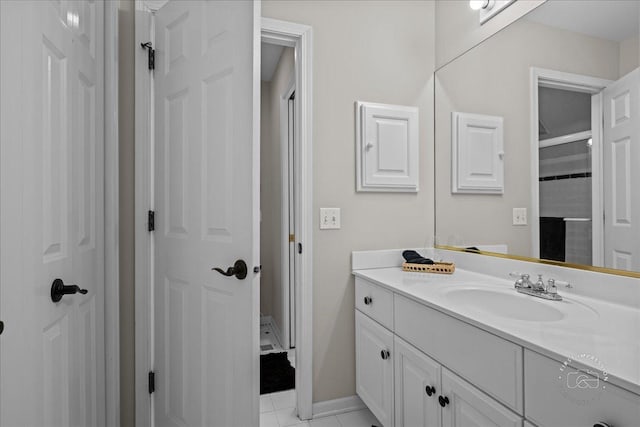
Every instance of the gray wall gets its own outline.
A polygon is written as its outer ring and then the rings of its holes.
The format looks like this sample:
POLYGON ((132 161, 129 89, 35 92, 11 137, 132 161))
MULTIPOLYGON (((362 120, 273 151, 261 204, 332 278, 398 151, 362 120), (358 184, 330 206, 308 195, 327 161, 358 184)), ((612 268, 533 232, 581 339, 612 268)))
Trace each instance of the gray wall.
POLYGON ((313 76, 314 80, 313 127, 314 184, 313 287, 314 310, 313 321, 313 402, 355 395, 354 296, 354 283, 350 267, 350 253, 354 250, 413 247, 433 244, 433 124, 432 73, 434 69, 434 3, 429 1, 263 1, 263 16, 305 24, 313 26, 313 76), (420 192, 416 194, 355 193, 355 135, 354 104, 356 100, 416 106, 420 109, 420 192), (340 207, 342 211, 342 230, 319 230, 319 207, 340 207))
POLYGON ((440 67, 489 37, 546 1, 547 0, 518 0, 481 26, 479 22, 479 12, 470 9, 468 1, 438 0, 436 4, 436 13, 438 17, 435 23, 436 27, 436 68, 440 67))
POLYGON ((261 298, 261 313, 272 316, 278 328, 282 333, 284 325, 282 254, 281 245, 283 233, 281 221, 282 213, 282 192, 281 181, 282 177, 281 152, 281 128, 280 101, 282 96, 292 82, 294 70, 294 53, 293 48, 287 47, 283 51, 273 76, 271 82, 262 82, 262 88, 268 89, 263 93, 261 118, 263 118, 261 126, 261 263, 263 267, 260 286, 261 298))

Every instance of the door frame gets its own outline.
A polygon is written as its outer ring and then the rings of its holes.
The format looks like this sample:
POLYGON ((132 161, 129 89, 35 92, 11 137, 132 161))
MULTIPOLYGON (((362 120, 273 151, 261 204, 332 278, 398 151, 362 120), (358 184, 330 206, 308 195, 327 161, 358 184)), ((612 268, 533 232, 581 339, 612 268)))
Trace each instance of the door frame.
POLYGON ((262 18, 262 42, 293 47, 295 52, 294 57, 296 100, 295 122, 297 125, 295 141, 298 148, 294 162, 297 166, 295 181, 298 185, 294 199, 296 216, 295 223, 295 241, 302 246, 302 254, 298 253, 295 275, 298 285, 296 296, 295 329, 296 379, 295 377, 298 417, 303 420, 311 419, 313 415, 312 410, 312 349, 313 331, 312 327, 313 305, 312 300, 313 286, 313 255, 312 251, 313 217, 313 191, 312 180, 313 174, 312 95, 312 27, 300 24, 268 18, 262 18))
POLYGON ((540 240, 539 213, 539 150, 538 127, 539 116, 538 111, 538 87, 542 86, 592 94, 591 108, 592 114, 592 164, 599 167, 592 167, 592 257, 594 265, 602 265, 603 257, 603 225, 602 220, 603 204, 602 200, 603 190, 601 175, 602 171, 602 115, 603 109, 601 91, 612 82, 611 80, 535 67, 530 67, 530 148, 531 168, 530 172, 531 184, 531 207, 530 211, 531 241, 531 257, 540 258, 539 238, 540 240), (600 117, 599 121, 593 117, 600 117))
MULTIPOLYGON (((153 426, 153 402, 147 388, 147 375, 153 366, 153 313, 152 309, 153 289, 153 235, 147 231, 147 212, 154 206, 152 193, 153 177, 153 100, 153 74, 149 74, 146 51, 138 49, 140 42, 153 41, 153 21, 150 15, 164 5, 168 0, 135 0, 135 44, 136 48, 135 65, 135 188, 136 199, 135 214, 135 387, 136 426, 153 426)), ((308 26, 266 18, 261 18, 261 41, 295 47, 295 71, 298 101, 296 106, 298 119, 297 139, 299 143, 299 186, 296 203, 300 217, 299 228, 296 232, 296 242, 304 245, 299 260, 297 273, 300 283, 296 306, 296 392, 299 417, 304 420, 312 418, 312 285, 313 281, 312 260, 313 189, 312 184, 312 28, 308 26)))

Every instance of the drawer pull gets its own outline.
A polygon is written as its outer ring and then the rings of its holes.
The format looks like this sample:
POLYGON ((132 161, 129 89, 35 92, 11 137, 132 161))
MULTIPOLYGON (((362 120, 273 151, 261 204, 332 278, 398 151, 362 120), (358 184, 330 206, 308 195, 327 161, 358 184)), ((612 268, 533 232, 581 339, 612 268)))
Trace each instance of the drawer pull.
POLYGON ((595 423, 593 427, 613 427, 613 426, 607 423, 601 421, 599 422, 595 423))
POLYGON ((448 403, 449 405, 449 401, 448 397, 442 396, 442 395, 438 397, 438 399, 440 406, 444 408, 448 403))
POLYGON ((370 305, 372 302, 372 298, 368 296, 364 297, 364 304, 366 305, 370 305))
POLYGON ((385 360, 389 359, 390 355, 390 352, 387 350, 381 350, 380 354, 382 359, 385 360))
POLYGON ((428 384, 425 388, 426 393, 430 398, 436 391, 436 389, 432 386, 428 386, 428 384))

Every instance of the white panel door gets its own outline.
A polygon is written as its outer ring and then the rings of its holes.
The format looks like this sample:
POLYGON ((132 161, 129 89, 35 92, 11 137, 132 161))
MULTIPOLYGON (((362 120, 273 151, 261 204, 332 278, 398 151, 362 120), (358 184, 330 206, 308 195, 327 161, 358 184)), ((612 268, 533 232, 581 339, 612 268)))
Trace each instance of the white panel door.
POLYGON ((604 126, 603 167, 605 215, 604 240, 605 267, 636 271, 640 270, 640 193, 638 185, 640 181, 640 119, 640 70, 636 69, 603 90, 604 108, 604 126))
POLYGON ((441 393, 440 374, 440 365, 417 349, 396 336, 394 341, 395 407, 395 427, 421 427, 441 426, 441 409, 438 402, 438 397, 441 393))
POLYGON ((103 175, 103 2, 85 0, 59 2, 48 1, 2 2, 2 73, 1 233, 2 237, 1 258, 0 315, 6 326, 0 341, 0 426, 101 426, 105 424, 103 175), (51 300, 51 285, 55 278, 87 290, 86 294, 65 295, 58 303, 51 300))
POLYGON ((393 334, 388 330, 356 309, 355 314, 356 360, 356 392, 378 420, 386 427, 393 426, 393 398, 394 394, 393 373, 393 361, 395 356, 393 352, 393 334))
POLYGON ((254 103, 260 86, 254 71, 254 42, 259 39, 253 2, 191 1, 169 1, 155 15, 156 67, 154 71, 155 123, 155 164, 154 191, 156 216, 154 274, 154 350, 156 379, 155 418, 158 426, 247 426, 258 424, 258 353, 258 276, 252 269, 259 264, 255 237, 259 235, 256 210, 259 168, 256 140, 254 103), (226 277, 211 269, 218 266, 225 270, 239 259, 244 260, 249 270, 247 278, 226 277))

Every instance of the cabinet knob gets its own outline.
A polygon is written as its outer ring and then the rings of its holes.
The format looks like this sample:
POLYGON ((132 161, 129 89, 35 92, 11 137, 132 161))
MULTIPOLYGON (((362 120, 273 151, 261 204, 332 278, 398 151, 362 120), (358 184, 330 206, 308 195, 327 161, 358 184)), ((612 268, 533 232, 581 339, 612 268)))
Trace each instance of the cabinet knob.
POLYGON ((436 389, 432 386, 427 385, 425 388, 426 393, 430 398, 436 391, 436 389))
POLYGON ((370 305, 372 302, 372 298, 368 296, 364 297, 364 304, 366 305, 370 305))
POLYGON ((387 350, 381 350, 380 354, 382 359, 385 360, 389 359, 390 355, 390 352, 387 350))
POLYGON ((442 395, 438 397, 438 399, 440 406, 444 408, 448 403, 449 405, 449 401, 448 397, 442 395))

